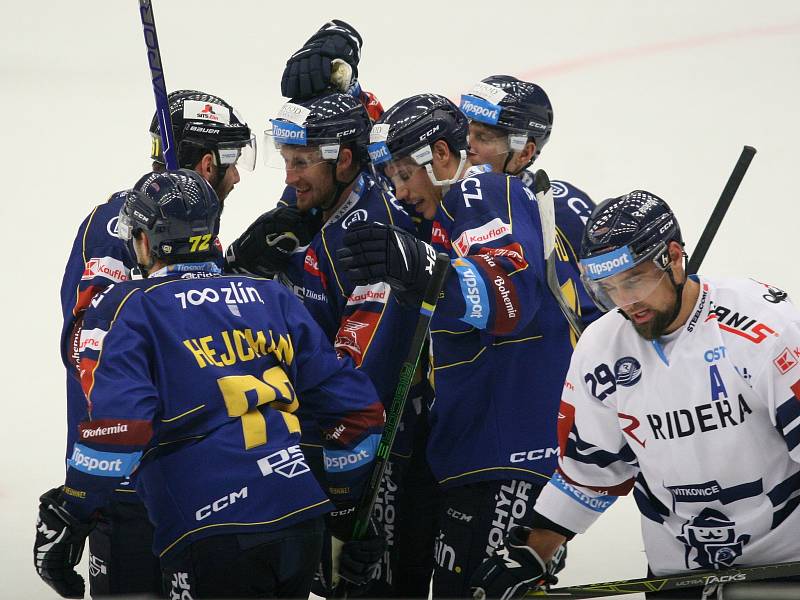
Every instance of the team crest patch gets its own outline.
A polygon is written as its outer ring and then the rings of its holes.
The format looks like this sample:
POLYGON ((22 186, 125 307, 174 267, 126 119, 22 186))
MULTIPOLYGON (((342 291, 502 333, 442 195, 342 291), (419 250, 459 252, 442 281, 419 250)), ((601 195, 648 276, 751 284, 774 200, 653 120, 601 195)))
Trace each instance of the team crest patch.
POLYGON ((615 379, 617 384, 622 386, 629 387, 634 385, 640 380, 642 368, 638 360, 632 357, 624 357, 616 361, 614 368, 615 379))

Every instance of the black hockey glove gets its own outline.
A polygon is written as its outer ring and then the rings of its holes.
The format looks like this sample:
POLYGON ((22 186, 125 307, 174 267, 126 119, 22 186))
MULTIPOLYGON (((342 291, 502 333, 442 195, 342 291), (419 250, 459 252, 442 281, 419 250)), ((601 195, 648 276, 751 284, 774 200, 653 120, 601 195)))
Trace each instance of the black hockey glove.
POLYGON ((350 226, 343 239, 344 248, 337 250, 337 256, 349 279, 357 285, 388 282, 398 298, 405 304, 417 305, 431 276, 437 253, 432 246, 418 239, 412 234, 395 226, 361 222, 350 226))
POLYGON ((379 563, 386 550, 386 539, 376 521, 371 518, 365 537, 359 540, 350 540, 355 521, 356 508, 352 506, 332 511, 325 520, 332 537, 331 544, 331 561, 333 572, 329 580, 335 585, 340 579, 349 582, 348 591, 349 595, 358 596, 365 594, 376 576, 379 563))
POLYGON ((237 273, 250 273, 264 277, 271 277, 286 268, 290 256, 297 248, 308 245, 316 232, 313 216, 301 212, 295 207, 281 206, 266 212, 253 222, 241 236, 230 245, 226 253, 227 270, 237 273))
POLYGON ((547 569, 544 563, 534 550, 529 547, 526 542, 531 529, 526 527, 516 526, 510 530, 503 547, 498 548, 493 556, 483 562, 473 574, 470 583, 473 598, 477 600, 500 598, 504 599, 522 598, 528 590, 545 582, 547 569))
POLYGON ((289 58, 282 76, 281 89, 283 96, 294 99, 305 100, 318 95, 332 87, 344 92, 352 81, 357 79, 362 39, 356 30, 344 21, 334 19, 324 25, 306 42, 304 46, 289 58), (346 63, 352 71, 348 81, 342 81, 332 84, 333 67, 332 62, 337 59, 346 63))
POLYGON ((80 561, 86 539, 94 524, 81 522, 71 515, 64 507, 60 498, 61 488, 54 488, 43 494, 40 498, 39 512, 36 527, 36 539, 34 549, 34 565, 40 578, 64 598, 83 598, 85 589, 84 579, 75 572, 74 568, 80 561))

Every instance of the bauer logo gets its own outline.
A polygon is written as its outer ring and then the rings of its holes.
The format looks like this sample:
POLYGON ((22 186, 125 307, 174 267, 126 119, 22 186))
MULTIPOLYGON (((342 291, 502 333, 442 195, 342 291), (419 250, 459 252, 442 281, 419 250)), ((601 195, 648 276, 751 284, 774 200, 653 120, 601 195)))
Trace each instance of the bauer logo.
POLYGON ((378 434, 371 434, 351 450, 340 450, 336 451, 324 450, 324 457, 325 471, 330 472, 337 472, 353 470, 358 468, 367 463, 371 462, 374 457, 381 436, 378 434))
POLYGON ((100 452, 79 444, 75 444, 72 455, 68 462, 69 466, 87 474, 108 477, 123 477, 129 475, 141 456, 142 452, 125 453, 100 452))
POLYGON ((306 127, 285 121, 271 120, 273 127, 272 134, 276 143, 280 144, 301 145, 306 145, 306 127))
POLYGON ((475 96, 466 95, 462 95, 460 106, 461 111, 469 118, 481 122, 493 125, 497 124, 500 116, 501 108, 497 105, 475 96))
POLYGON ((617 250, 594 257, 580 260, 580 264, 588 275, 590 279, 596 280, 611 276, 624 271, 632 267, 634 263, 629 247, 625 246, 617 250))
POLYGON ((385 141, 369 144, 367 148, 370 159, 373 164, 380 164, 391 160, 392 156, 385 141))

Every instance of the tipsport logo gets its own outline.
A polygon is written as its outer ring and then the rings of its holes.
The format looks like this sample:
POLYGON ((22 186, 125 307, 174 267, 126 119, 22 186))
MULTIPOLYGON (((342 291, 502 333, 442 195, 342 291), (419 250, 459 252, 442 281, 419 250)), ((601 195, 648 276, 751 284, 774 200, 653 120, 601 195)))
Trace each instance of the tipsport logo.
POLYGON ((307 134, 304 126, 284 121, 274 120, 270 120, 273 126, 272 133, 275 142, 279 144, 300 145, 307 145, 307 134))
POLYGON ((88 474, 106 477, 123 477, 129 475, 141 456, 142 452, 126 453, 116 453, 96 451, 80 444, 75 444, 72 455, 68 462, 69 467, 88 474))
POLYGON ((460 110, 469 118, 484 123, 492 125, 496 125, 499 119, 502 107, 477 97, 469 95, 461 95, 460 110))
POLYGON ((376 142, 378 143, 369 144, 367 149, 371 162, 376 165, 389 161, 392 157, 387 145, 385 142, 376 142))
POLYGON ((624 271, 634 266, 634 260, 629 248, 626 246, 617 250, 603 254, 602 255, 581 260, 580 263, 591 280, 595 280, 609 277, 624 271))

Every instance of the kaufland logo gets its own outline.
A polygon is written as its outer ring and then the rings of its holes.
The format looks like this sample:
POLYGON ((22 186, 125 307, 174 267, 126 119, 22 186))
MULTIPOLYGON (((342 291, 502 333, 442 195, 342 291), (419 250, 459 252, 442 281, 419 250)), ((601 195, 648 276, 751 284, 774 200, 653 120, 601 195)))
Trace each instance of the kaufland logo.
POLYGON ((367 286, 357 286, 353 291, 347 301, 347 305, 359 304, 365 302, 377 302, 385 304, 388 298, 390 287, 385 283, 380 283, 367 286))
POLYGON ((581 264, 588 275, 590 279, 599 279, 611 276, 628 269, 633 266, 633 259, 631 254, 629 248, 626 246, 617 250, 603 254, 599 256, 580 260, 581 264))
POLYGON ((472 245, 476 244, 481 245, 501 238, 512 233, 511 224, 506 224, 500 218, 496 218, 482 226, 477 228, 464 231, 453 243, 454 247, 459 251, 461 255, 466 255, 469 251, 472 245))
POLYGON ((97 328, 94 329, 81 331, 79 346, 79 351, 82 351, 88 348, 98 351, 101 349, 103 339, 108 331, 97 328))
POLYGON ((99 258, 93 258, 86 262, 84 271, 82 275, 82 280, 89 280, 100 275, 114 282, 126 281, 128 278, 128 271, 122 262, 111 257, 103 257, 99 258))

